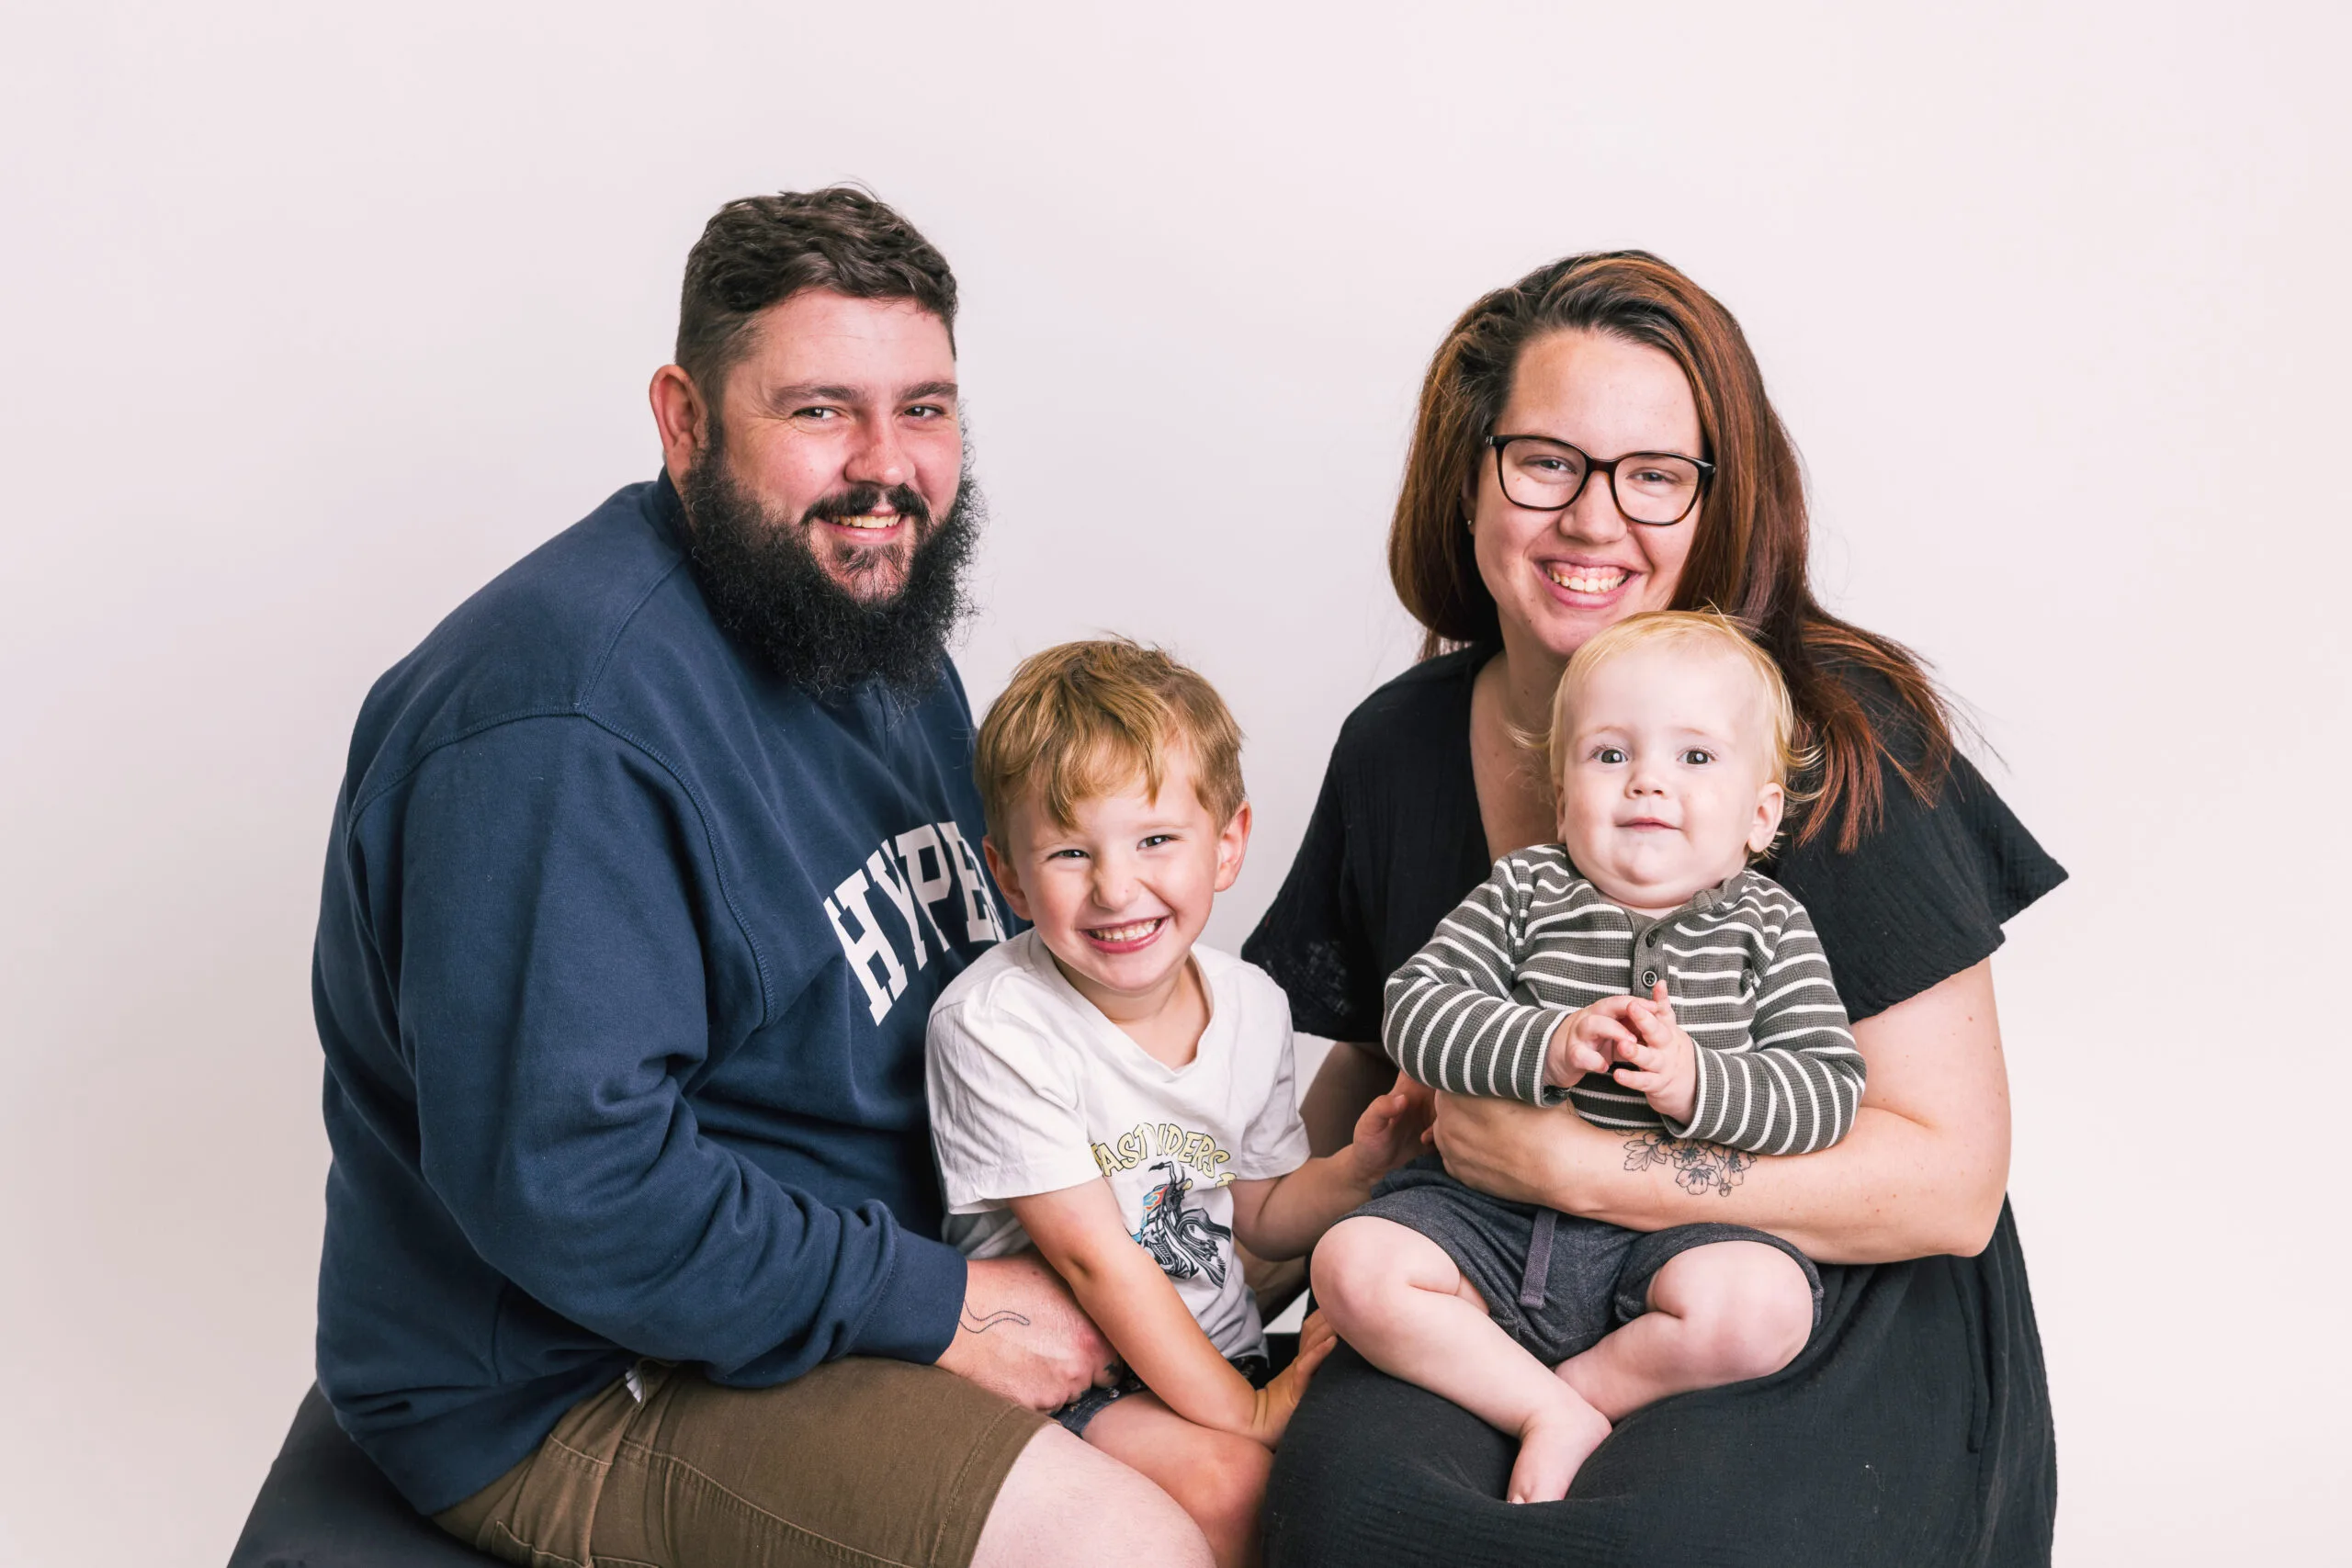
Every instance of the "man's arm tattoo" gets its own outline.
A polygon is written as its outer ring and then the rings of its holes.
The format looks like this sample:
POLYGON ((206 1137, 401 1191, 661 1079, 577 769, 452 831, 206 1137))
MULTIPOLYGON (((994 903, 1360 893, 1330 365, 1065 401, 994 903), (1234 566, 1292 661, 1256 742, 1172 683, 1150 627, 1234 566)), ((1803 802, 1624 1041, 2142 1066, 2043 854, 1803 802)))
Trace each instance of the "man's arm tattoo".
POLYGON ((1623 1169, 1639 1172, 1661 1164, 1673 1167, 1678 1186, 1695 1195, 1711 1190, 1726 1197, 1756 1162, 1756 1156, 1713 1144, 1676 1139, 1662 1132, 1649 1132, 1627 1140, 1623 1169))
POLYGON ((975 1334, 982 1333, 1006 1323, 1020 1326, 1029 1326, 1032 1321, 1029 1317, 1008 1309, 1000 1310, 983 1314, 978 1313, 967 1303, 961 1308, 958 1325, 963 1329, 975 1334))

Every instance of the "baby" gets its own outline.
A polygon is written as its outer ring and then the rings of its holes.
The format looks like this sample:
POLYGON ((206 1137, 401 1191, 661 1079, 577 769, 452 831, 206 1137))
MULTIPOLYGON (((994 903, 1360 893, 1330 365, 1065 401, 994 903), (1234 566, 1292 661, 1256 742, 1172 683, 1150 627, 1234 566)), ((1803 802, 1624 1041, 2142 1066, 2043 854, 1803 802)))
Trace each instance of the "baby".
POLYGON ((944 991, 928 1023, 928 1082, 934 1144, 949 1207, 946 1238, 970 1257, 992 1258, 1035 1245, 1117 1350, 1127 1374, 1057 1411, 1061 1425, 1152 1479, 1189 1511, 1222 1564, 1252 1562, 1270 1456, 1315 1366, 1336 1342, 1319 1316, 1309 1317, 1296 1360, 1269 1381, 1260 1312, 1236 1261, 1235 1241, 1266 1259, 1303 1257, 1331 1224, 1369 1199, 1376 1179, 1418 1154, 1429 1097, 1406 1078, 1364 1111, 1349 1148, 1312 1160, 1295 1105, 1288 1004, 1281 990, 1255 967, 1197 943, 1215 898, 1239 873, 1250 829, 1233 718, 1206 682, 1160 653, 1121 640, 1066 644, 1025 660, 980 728, 975 765, 987 823, 986 860, 1012 908, 1034 928, 989 951, 944 991))
MULTIPOLYGON (((1792 758, 1793 709, 1775 664, 1724 616, 1660 612, 1630 617, 1593 637, 1571 659, 1555 694, 1548 750, 1561 841, 1507 855, 1386 987, 1383 1043, 1411 1077, 1452 1091, 1553 1104, 1566 1098, 1593 1124, 1627 1130, 1643 1162, 1674 1159, 1686 1138, 1724 1145, 1727 1161, 1826 1148, 1852 1127, 1865 1075, 1820 945, 1801 906, 1747 863, 1775 840, 1792 758)), ((1312 1260, 1317 1300, 1340 1335, 1382 1370, 1452 1399, 1521 1442, 1508 1487, 1510 1502, 1556 1501, 1616 1419, 1666 1395, 1771 1374, 1795 1358, 1815 1325, 1821 1285, 1813 1263, 1780 1237, 1737 1225, 1700 1224, 1645 1234, 1471 1190, 1427 1158, 1388 1180, 1363 1213, 1332 1229, 1312 1260)), ((1703 1163, 1680 1162, 1686 1190, 1708 1190, 1703 1163)))

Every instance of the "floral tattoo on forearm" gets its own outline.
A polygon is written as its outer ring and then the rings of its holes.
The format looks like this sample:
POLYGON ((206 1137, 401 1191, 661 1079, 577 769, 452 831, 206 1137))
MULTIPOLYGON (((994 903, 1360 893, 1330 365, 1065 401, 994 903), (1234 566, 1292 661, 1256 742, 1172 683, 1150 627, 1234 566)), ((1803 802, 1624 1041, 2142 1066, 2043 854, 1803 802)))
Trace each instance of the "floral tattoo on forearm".
POLYGON ((1713 1144, 1676 1139, 1660 1131, 1639 1134, 1625 1143, 1624 1170, 1639 1172, 1662 1164, 1674 1168, 1676 1184, 1695 1196, 1712 1190, 1720 1196, 1728 1196, 1756 1162, 1755 1156, 1713 1144))

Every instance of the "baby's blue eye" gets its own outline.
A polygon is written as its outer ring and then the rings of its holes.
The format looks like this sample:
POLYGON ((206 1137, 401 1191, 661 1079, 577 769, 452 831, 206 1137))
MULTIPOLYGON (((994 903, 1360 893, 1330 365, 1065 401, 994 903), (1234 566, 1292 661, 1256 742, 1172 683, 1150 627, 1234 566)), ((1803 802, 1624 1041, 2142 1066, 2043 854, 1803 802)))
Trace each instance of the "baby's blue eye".
POLYGON ((1621 749, 1611 747, 1603 747, 1597 750, 1594 755, 1596 761, 1611 765, 1622 764, 1628 761, 1627 753, 1621 749))
POLYGON ((1716 760, 1713 753, 1702 748, 1690 748, 1682 752, 1680 760, 1688 765, 1704 765, 1716 760))

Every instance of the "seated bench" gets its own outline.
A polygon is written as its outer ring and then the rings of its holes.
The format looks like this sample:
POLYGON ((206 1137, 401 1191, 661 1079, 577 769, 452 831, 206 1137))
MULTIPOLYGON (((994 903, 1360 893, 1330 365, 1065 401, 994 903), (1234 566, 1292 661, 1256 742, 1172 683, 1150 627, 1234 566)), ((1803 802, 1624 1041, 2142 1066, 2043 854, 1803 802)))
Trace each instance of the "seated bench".
POLYGON ((322 1393, 313 1385, 299 1406, 286 1441, 268 1473, 231 1559, 231 1568, 480 1568, 497 1561, 464 1546, 411 1508, 374 1464, 340 1429, 322 1393))

